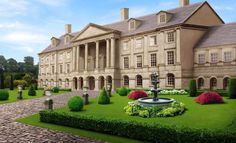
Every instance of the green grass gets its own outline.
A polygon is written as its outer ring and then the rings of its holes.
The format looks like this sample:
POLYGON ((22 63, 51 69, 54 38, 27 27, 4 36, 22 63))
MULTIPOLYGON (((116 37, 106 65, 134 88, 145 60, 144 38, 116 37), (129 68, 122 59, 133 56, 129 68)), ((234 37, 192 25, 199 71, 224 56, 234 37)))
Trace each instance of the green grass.
MULTIPOLYGON (((85 106, 84 110, 80 112, 70 112, 68 107, 66 107, 55 110, 57 112, 69 112, 76 115, 78 114, 98 116, 98 117, 111 118, 113 119, 124 120, 142 122, 148 124, 159 123, 165 125, 173 125, 182 127, 183 126, 193 128, 197 128, 215 130, 215 131, 219 130, 230 129, 236 130, 235 126, 236 122, 236 114, 235 110, 236 106, 236 100, 229 99, 224 97, 225 104, 221 104, 201 105, 194 102, 195 98, 181 95, 171 96, 162 96, 167 97, 173 98, 186 104, 187 110, 183 115, 174 117, 164 118, 143 118, 135 116, 129 116, 123 112, 123 107, 130 101, 127 97, 123 97, 116 95, 111 98, 112 103, 107 105, 101 105, 97 104, 97 99, 93 99, 90 104, 85 106)), ((52 129, 69 132, 69 133, 83 135, 91 137, 97 139, 101 139, 106 141, 119 142, 125 142, 121 140, 124 138, 118 138, 113 136, 107 135, 103 136, 103 134, 97 133, 92 134, 90 131, 85 131, 77 129, 73 129, 66 127, 55 125, 43 123, 39 122, 39 118, 37 114, 29 117, 18 120, 20 122, 42 127, 52 129), (112 138, 112 140, 105 138, 107 137, 112 138)))
MULTIPOLYGON (((22 101, 17 99, 18 94, 18 90, 16 89, 14 90, 8 90, 9 92, 9 98, 8 100, 0 101, 0 104, 2 104, 14 102, 20 101, 22 101)), ((36 96, 28 96, 28 90, 23 90, 23 95, 22 93, 23 97, 23 100, 32 99, 38 98, 43 96, 43 90, 37 90, 36 92, 36 96)), ((53 95, 57 95, 60 94, 65 93, 65 91, 61 91, 58 93, 53 93, 53 95)))

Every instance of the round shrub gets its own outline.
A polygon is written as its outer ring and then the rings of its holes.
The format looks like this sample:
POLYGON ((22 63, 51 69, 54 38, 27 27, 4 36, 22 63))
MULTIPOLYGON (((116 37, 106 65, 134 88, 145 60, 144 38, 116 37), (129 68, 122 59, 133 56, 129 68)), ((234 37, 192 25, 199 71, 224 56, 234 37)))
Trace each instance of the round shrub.
POLYGON ((189 93, 191 97, 195 97, 197 93, 196 80, 190 80, 189 85, 189 93))
POLYGON ((31 96, 36 96, 36 92, 33 86, 31 85, 28 91, 28 95, 31 96))
POLYGON ((195 99, 196 102, 200 104, 211 104, 218 103, 222 103, 224 102, 223 99, 218 93, 214 92, 205 92, 203 93, 195 99))
POLYGON ((147 97, 148 97, 147 93, 145 91, 141 90, 135 90, 130 92, 128 97, 129 99, 136 100, 140 98, 147 97))
POLYGON ((8 100, 9 96, 9 92, 6 90, 0 90, 0 98, 1 102, 3 100, 8 100))
POLYGON ((236 98, 236 79, 234 78, 235 79, 230 79, 229 82, 228 94, 229 98, 234 99, 236 98))
POLYGON ((52 92, 55 93, 59 93, 59 89, 60 91, 59 87, 53 87, 52 92))
POLYGON ((125 87, 120 87, 122 88, 118 88, 117 93, 121 96, 127 96, 128 92, 127 88, 125 87))
POLYGON ((98 104, 109 104, 110 103, 110 99, 104 87, 100 92, 98 99, 98 104))
POLYGON ((71 97, 68 102, 68 106, 71 111, 81 111, 83 109, 84 103, 81 97, 79 96, 73 96, 75 97, 71 97))

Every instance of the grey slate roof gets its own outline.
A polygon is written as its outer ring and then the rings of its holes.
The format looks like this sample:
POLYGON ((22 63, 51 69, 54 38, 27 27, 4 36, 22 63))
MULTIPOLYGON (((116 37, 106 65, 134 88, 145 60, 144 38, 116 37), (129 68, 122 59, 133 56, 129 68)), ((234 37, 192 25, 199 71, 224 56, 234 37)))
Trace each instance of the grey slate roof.
MULTIPOLYGON (((172 13, 173 15, 170 21, 165 24, 158 25, 157 23, 157 19, 156 14, 159 12, 151 14, 148 15, 135 18, 142 21, 140 26, 136 29, 131 31, 128 30, 128 20, 117 22, 111 24, 103 25, 103 27, 104 27, 116 30, 121 32, 121 36, 127 36, 144 32, 154 30, 158 28, 161 28, 184 23, 186 19, 190 17, 196 10, 204 4, 204 2, 200 2, 202 3, 197 3, 183 7, 176 8, 174 9, 168 10, 165 12, 172 13)), ((44 53, 62 49, 68 48, 72 46, 73 45, 72 43, 64 44, 64 35, 63 35, 58 39, 60 39, 60 43, 55 47, 53 47, 50 45, 45 49, 40 53, 44 53)), ((75 36, 79 34, 81 32, 79 31, 71 34, 74 36, 75 36)))
POLYGON ((217 26, 211 27, 207 33, 205 34, 196 47, 197 48, 202 48, 216 46, 223 45, 236 44, 236 23, 228 23, 230 24, 225 24, 217 26))

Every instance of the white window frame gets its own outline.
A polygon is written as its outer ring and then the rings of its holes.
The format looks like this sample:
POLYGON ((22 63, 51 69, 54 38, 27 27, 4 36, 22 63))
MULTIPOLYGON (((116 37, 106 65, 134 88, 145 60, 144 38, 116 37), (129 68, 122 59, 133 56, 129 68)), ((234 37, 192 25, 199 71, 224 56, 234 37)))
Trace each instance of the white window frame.
POLYGON ((231 62, 232 60, 232 52, 230 51, 225 51, 223 55, 224 55, 224 62, 231 62))
POLYGON ((157 45, 157 36, 155 35, 151 36, 150 36, 149 40, 150 38, 149 42, 149 46, 153 46, 157 45))
POLYGON ((205 64, 206 62, 206 55, 204 54, 198 54, 198 64, 205 64))
POLYGON ((139 49, 142 48, 143 44, 143 39, 141 38, 139 38, 135 40, 135 48, 139 49))
POLYGON ((210 53, 211 64, 212 63, 217 63, 219 59, 218 60, 218 56, 219 56, 217 52, 214 52, 210 53))

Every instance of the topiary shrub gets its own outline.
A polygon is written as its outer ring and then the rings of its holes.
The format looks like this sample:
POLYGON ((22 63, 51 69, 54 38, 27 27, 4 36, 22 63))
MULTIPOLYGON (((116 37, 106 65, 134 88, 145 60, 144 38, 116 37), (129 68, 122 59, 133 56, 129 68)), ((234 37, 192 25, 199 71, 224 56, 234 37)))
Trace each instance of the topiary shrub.
POLYGON ((141 90, 135 90, 130 92, 128 97, 129 99, 136 100, 140 98, 147 97, 148 97, 147 93, 145 91, 141 90))
POLYGON ((14 84, 13 79, 13 75, 11 75, 10 78, 10 90, 14 90, 14 84))
POLYGON ((59 93, 59 89, 60 91, 59 87, 53 87, 52 92, 55 93, 59 93))
POLYGON ((229 98, 234 99, 236 98, 236 79, 234 78, 235 79, 230 79, 229 82, 228 94, 229 98))
POLYGON ((6 90, 0 90, 0 98, 1 102, 3 100, 8 100, 9 96, 9 92, 6 90))
POLYGON ((205 92, 203 93, 195 99, 196 102, 200 104, 211 104, 218 103, 222 103, 224 102, 223 99, 218 93, 214 92, 205 92))
POLYGON ((68 102, 68 106, 71 111, 81 111, 83 109, 84 103, 81 97, 79 96, 73 96, 75 97, 71 97, 68 102))
POLYGON ((33 86, 31 84, 30 87, 28 91, 28 95, 31 96, 36 96, 36 92, 33 86))
POLYGON ((100 92, 98 99, 98 104, 109 104, 110 103, 110 99, 104 87, 100 92))
POLYGON ((121 96, 127 96, 128 92, 127 88, 126 87, 122 87, 117 89, 117 93, 121 96))
POLYGON ((190 80, 189 85, 189 95, 192 97, 196 97, 197 92, 196 81, 197 80, 190 80))

